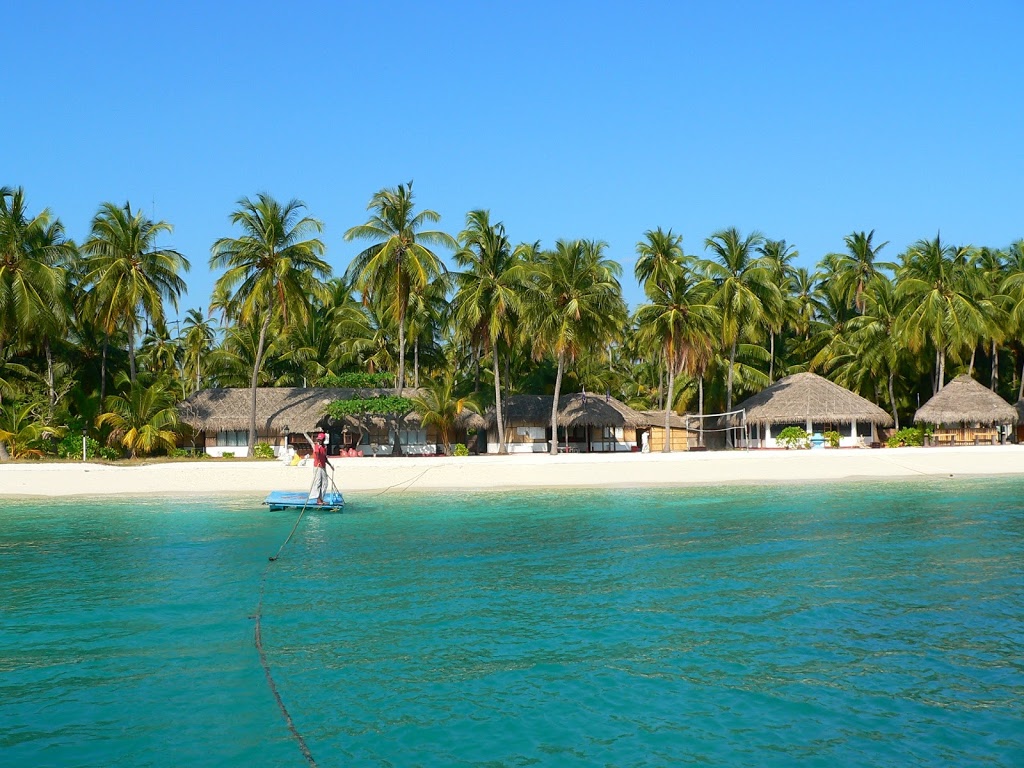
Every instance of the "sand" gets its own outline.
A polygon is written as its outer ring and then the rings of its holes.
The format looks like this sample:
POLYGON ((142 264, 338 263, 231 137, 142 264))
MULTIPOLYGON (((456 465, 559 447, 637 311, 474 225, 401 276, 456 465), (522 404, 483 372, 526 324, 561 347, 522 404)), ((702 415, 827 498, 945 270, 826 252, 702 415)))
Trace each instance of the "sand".
MULTIPOLYGON (((355 494, 385 490, 483 489, 675 486, 698 484, 770 484, 792 482, 806 483, 860 479, 937 478, 1007 475, 1024 475, 1024 445, 932 448, 700 452, 664 454, 594 454, 452 457, 334 458, 336 483, 343 492, 355 494)), ((0 497, 34 496, 39 497, 127 495, 155 495, 164 496, 230 494, 238 496, 258 496, 272 490, 309 490, 313 467, 288 467, 279 462, 211 459, 203 461, 158 463, 130 466, 83 463, 0 463, 0 497)))

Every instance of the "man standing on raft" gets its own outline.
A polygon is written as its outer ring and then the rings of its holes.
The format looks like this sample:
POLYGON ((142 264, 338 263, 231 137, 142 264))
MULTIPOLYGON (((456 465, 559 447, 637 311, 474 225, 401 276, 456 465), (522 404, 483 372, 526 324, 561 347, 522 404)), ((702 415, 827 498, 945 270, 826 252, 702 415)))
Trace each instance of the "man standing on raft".
POLYGON ((324 443, 324 436, 321 434, 316 437, 316 443, 313 449, 313 457, 314 475, 313 486, 317 493, 317 505, 321 507, 324 503, 324 495, 329 489, 329 482, 325 467, 330 466, 332 470, 334 469, 327 457, 327 453, 324 443))

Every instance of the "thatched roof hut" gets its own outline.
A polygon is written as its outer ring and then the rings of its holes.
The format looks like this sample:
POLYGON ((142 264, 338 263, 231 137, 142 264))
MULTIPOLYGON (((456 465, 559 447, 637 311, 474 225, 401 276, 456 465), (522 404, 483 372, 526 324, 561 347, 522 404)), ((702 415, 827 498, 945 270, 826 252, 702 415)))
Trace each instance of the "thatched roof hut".
POLYGON ((961 374, 948 383, 928 401, 917 410, 914 417, 914 422, 941 425, 978 424, 984 426, 1007 424, 1016 424, 1018 420, 1018 411, 998 395, 966 374, 961 374))
MULTIPOLYGON (((574 427, 583 426, 642 426, 645 422, 643 415, 610 396, 576 393, 559 396, 558 422, 560 426, 574 427)), ((504 427, 537 426, 551 424, 552 395, 513 395, 502 401, 504 427)), ((486 411, 483 418, 487 428, 493 430, 496 426, 496 414, 493 406, 486 411)))
MULTIPOLYGON (((257 431, 264 434, 283 433, 286 426, 291 433, 311 432, 328 425, 327 405, 334 400, 356 397, 367 398, 393 394, 393 389, 325 388, 320 387, 298 388, 282 388, 260 387, 257 391, 257 431)), ((249 429, 251 390, 247 388, 212 388, 195 393, 178 406, 180 418, 197 431, 212 432, 249 429)), ((456 423, 460 429, 483 428, 484 423, 481 415, 465 410, 456 423)), ((376 416, 348 417, 342 422, 356 427, 362 424, 384 424, 386 419, 376 416)), ((409 413, 404 420, 407 425, 415 427, 420 423, 419 414, 409 413)), ((419 394, 420 390, 406 389, 405 394, 413 398, 419 394)))
MULTIPOLYGON (((819 422, 840 424, 863 422, 889 427, 893 422, 891 415, 876 405, 853 392, 813 373, 805 372, 785 377, 753 396, 735 406, 736 409, 745 409, 747 424, 788 424, 810 422, 819 422)), ((743 423, 740 413, 723 418, 726 426, 738 427, 743 423)))

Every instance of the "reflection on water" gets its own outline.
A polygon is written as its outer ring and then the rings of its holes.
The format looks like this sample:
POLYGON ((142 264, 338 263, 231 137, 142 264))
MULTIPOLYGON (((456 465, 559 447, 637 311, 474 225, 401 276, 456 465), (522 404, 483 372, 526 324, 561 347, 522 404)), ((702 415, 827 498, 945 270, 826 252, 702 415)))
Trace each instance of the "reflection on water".
MULTIPOLYGON (((354 495, 346 514, 309 513, 271 573, 264 609, 263 637, 282 695, 320 765, 720 765, 1024 765, 1024 577, 1024 482, 1008 480, 975 481, 639 491, 354 495)), ((267 688, 252 645, 252 620, 261 572, 294 523, 292 515, 267 512, 248 499, 183 505, 151 500, 140 506, 119 502, 8 503, 0 516, 0 749, 6 765, 302 765, 267 688)))

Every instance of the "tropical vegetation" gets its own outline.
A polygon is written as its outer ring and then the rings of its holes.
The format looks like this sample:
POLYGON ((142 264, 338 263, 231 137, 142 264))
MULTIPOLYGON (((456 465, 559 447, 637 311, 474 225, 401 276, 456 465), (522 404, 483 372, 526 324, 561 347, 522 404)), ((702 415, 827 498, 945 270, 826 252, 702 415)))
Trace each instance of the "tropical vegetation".
MULTIPOLYGON (((801 262, 795 246, 777 234, 722 228, 685 250, 683 235, 658 223, 639 235, 634 254, 612 254, 606 242, 581 236, 547 244, 508 232, 495 213, 474 209, 447 234, 440 213, 415 201, 411 182, 371 194, 367 214, 346 212, 348 228, 332 234, 298 199, 281 202, 266 193, 240 198, 206 257, 217 279, 211 297, 189 296, 185 280, 192 257, 174 249, 172 223, 152 220, 130 203, 101 202, 82 241, 71 239, 57 215, 14 186, 0 187, 0 459, 80 455, 82 437, 93 450, 124 456, 169 453, 190 442, 174 406, 199 389, 239 386, 251 390, 250 453, 255 445, 255 396, 259 387, 316 385, 391 390, 385 399, 358 398, 332 406, 338 414, 418 412, 453 444, 460 410, 494 408, 499 433, 505 430, 503 402, 512 394, 607 393, 637 408, 680 414, 721 412, 787 374, 813 370, 879 404, 905 429, 918 406, 959 373, 969 373, 1012 403, 1024 395, 1024 240, 1008 244, 955 244, 930 234, 900 249, 869 229, 836 237, 836 250, 801 262), (644 298, 630 309, 623 297, 623 263, 628 261, 644 298), (328 248, 348 240, 362 244, 346 265, 330 260, 328 248)), ((914 439, 910 432, 898 432, 902 444, 914 439)), ((553 408, 551 430, 560 430, 553 408)))

